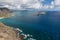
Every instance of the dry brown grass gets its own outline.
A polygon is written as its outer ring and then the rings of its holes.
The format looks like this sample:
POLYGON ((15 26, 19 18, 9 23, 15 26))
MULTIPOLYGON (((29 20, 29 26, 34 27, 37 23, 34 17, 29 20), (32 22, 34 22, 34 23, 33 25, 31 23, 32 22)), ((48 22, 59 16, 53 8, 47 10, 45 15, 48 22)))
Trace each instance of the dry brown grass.
POLYGON ((18 37, 20 36, 17 36, 16 31, 11 27, 7 26, 2 23, 0 23, 0 40, 22 40, 18 37))

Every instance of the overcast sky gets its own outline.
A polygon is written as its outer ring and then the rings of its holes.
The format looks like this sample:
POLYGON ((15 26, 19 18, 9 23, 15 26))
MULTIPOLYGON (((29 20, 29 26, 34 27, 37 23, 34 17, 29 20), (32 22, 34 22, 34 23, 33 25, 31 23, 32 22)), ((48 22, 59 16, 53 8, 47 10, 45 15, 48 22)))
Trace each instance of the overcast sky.
MULTIPOLYGON (((42 8, 44 8, 42 7, 43 5, 45 9, 46 8, 50 8, 48 7, 53 8, 56 6, 54 5, 60 5, 60 0, 0 0, 0 2, 6 2, 16 4, 14 3, 18 4, 16 3, 21 4, 25 4, 29 6, 37 9, 42 8), (37 7, 36 8, 36 6, 37 6, 37 7)), ((57 8, 58 8, 58 7, 57 6, 57 8)))

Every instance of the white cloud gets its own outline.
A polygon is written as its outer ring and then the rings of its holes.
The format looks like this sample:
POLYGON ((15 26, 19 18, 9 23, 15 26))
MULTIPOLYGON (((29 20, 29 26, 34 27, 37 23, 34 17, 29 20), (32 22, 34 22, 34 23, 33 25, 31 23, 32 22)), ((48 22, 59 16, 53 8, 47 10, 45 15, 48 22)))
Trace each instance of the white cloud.
POLYGON ((41 6, 42 5, 38 2, 36 3, 32 5, 31 4, 31 8, 39 9, 41 6))
POLYGON ((55 5, 60 5, 60 0, 55 0, 55 5))
POLYGON ((30 1, 28 0, 23 0, 23 2, 24 4, 30 1))
POLYGON ((3 6, 8 8, 9 6, 10 5, 5 5, 3 6))
POLYGON ((52 0, 51 5, 54 5, 54 1, 53 2, 52 0))
MULTIPOLYGON (((27 8, 31 8, 40 9, 45 8, 43 9, 54 8, 54 1, 51 2, 51 5, 45 5, 43 7, 43 4, 41 2, 46 0, 39 0, 41 1, 35 0, 1 0, 2 2, 6 2, 12 4, 10 5, 14 5, 15 6, 10 6, 11 9, 12 8, 21 9, 23 4, 23 7, 25 5, 24 9, 26 7, 27 8)), ((9 7, 8 5, 5 5, 5 7, 9 7)), ((57 1, 58 0, 56 0, 56 1, 57 1)))
POLYGON ((12 0, 0 0, 3 2, 15 2, 12 0))

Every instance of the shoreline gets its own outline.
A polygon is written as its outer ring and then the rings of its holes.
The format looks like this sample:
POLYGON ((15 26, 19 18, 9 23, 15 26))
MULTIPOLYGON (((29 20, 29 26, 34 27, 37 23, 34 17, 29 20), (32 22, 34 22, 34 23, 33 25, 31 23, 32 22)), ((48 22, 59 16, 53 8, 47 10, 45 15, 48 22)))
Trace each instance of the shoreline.
POLYGON ((8 18, 14 16, 15 16, 12 12, 11 16, 6 15, 8 16, 6 17, 2 16, 4 17, 0 17, 0 19, 8 18))
POLYGON ((0 17, 0 19, 4 19, 4 17, 0 17))

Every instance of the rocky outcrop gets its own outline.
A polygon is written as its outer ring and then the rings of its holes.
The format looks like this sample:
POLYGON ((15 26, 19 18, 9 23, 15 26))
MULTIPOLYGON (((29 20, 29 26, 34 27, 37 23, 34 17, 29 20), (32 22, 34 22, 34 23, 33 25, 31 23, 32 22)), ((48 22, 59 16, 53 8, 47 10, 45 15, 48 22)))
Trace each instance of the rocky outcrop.
POLYGON ((0 23, 0 40, 21 40, 14 29, 11 27, 7 26, 2 23, 0 23))

